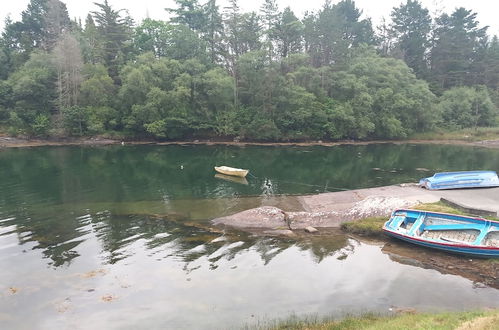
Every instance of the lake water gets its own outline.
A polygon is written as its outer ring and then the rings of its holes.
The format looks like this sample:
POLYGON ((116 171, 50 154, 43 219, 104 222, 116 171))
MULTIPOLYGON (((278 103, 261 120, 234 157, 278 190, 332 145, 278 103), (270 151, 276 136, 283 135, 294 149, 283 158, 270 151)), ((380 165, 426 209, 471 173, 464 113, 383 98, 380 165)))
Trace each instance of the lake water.
MULTIPOLYGON (((7 329, 138 329, 229 329, 259 325, 292 315, 341 315, 371 311, 386 313, 399 308, 412 308, 422 311, 458 310, 499 306, 499 290, 474 283, 468 279, 400 262, 384 249, 383 243, 357 240, 337 232, 326 239, 314 238, 297 240, 255 237, 239 232, 225 232, 210 226, 209 219, 267 203, 279 195, 308 194, 416 181, 437 171, 484 169, 499 171, 499 150, 455 146, 374 144, 361 146, 310 147, 151 146, 49 147, 0 150, 0 327, 7 329), (251 169, 246 182, 234 182, 215 176, 214 165, 225 165, 251 169)), ((299 207, 290 203, 287 208, 299 207)))

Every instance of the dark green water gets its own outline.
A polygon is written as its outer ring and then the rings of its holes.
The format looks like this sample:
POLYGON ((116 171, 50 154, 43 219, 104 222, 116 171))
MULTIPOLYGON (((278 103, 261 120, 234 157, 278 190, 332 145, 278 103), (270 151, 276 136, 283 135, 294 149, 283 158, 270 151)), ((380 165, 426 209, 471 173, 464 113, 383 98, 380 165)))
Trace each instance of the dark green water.
POLYGON ((306 194, 416 181, 439 171, 488 169, 499 171, 499 151, 479 148, 430 145, 385 145, 321 147, 139 146, 83 147, 49 147, 0 150, 0 323, 9 328, 172 328, 230 328, 252 325, 294 314, 338 315, 368 311, 388 312, 393 307, 439 310, 499 307, 499 290, 475 285, 467 279, 397 262, 376 243, 353 240, 338 233, 327 240, 313 239, 298 241, 273 238, 258 238, 239 233, 223 233, 209 228, 209 219, 266 203, 281 194, 306 194), (215 177, 214 165, 224 165, 251 169, 246 182, 234 182, 215 177))

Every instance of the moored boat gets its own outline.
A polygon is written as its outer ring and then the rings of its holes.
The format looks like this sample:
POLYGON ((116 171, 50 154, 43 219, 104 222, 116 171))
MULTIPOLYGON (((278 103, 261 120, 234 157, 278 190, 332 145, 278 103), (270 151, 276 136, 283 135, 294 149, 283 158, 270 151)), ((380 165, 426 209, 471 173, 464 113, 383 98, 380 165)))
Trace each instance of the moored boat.
POLYGON ((217 166, 213 168, 218 172, 222 174, 239 177, 244 177, 248 174, 249 170, 245 169, 234 168, 226 166, 217 166))
POLYGON ((499 179, 497 173, 494 171, 462 171, 458 172, 447 172, 437 173, 430 177, 424 178, 419 181, 419 186, 432 190, 468 188, 476 188, 499 187, 499 179))
POLYGON ((499 257, 499 222, 480 218, 426 211, 404 209, 394 210, 389 220, 383 225, 383 231, 390 236, 409 242, 423 246, 460 254, 483 257, 499 257))

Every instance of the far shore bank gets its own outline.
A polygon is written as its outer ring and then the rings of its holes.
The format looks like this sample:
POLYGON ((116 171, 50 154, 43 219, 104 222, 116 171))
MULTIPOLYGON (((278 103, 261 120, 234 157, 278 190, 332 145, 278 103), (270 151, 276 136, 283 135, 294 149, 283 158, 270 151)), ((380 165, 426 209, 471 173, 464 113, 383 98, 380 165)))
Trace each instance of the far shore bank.
POLYGON ((15 137, 0 134, 0 148, 33 147, 44 146, 99 145, 219 145, 242 146, 327 146, 354 145, 385 144, 434 144, 457 145, 493 148, 499 148, 499 139, 495 140, 486 140, 476 141, 457 139, 444 139, 440 140, 436 139, 427 140, 421 139, 395 140, 372 140, 366 141, 352 140, 330 141, 283 142, 269 142, 247 141, 207 140, 183 140, 173 141, 135 140, 133 141, 114 139, 103 137, 71 138, 62 138, 34 139, 15 137))

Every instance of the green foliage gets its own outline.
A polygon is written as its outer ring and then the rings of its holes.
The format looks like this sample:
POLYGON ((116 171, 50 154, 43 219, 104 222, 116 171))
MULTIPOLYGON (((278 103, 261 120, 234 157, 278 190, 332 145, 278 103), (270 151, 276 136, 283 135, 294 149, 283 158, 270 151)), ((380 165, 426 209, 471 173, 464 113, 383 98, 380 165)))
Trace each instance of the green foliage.
POLYGON ((418 0, 409 0, 404 4, 402 4, 398 7, 393 9, 391 16, 393 21, 392 26, 396 39, 395 52, 400 52, 404 60, 410 68, 412 68, 418 77, 425 77, 428 73, 428 68, 426 54, 430 42, 431 20, 428 9, 422 7, 418 0))
POLYGON ((167 9, 173 16, 167 21, 146 19, 136 26, 124 10, 116 10, 105 0, 86 18, 84 26, 69 22, 65 5, 59 0, 31 0, 19 23, 7 20, 0 42, 0 121, 6 122, 16 134, 43 135, 50 131, 51 126, 60 131, 59 124, 50 125, 51 120, 58 123, 61 119, 68 135, 113 133, 142 138, 172 139, 202 137, 242 138, 266 141, 361 139, 399 139, 431 131, 438 127, 450 129, 497 126, 499 97, 499 40, 486 35, 486 28, 480 27, 475 13, 462 8, 433 19, 418 0, 409 0, 392 10, 392 25, 375 38, 370 19, 362 17, 362 12, 352 0, 325 3, 318 12, 309 12, 300 20, 289 7, 280 12, 274 0, 264 0, 260 13, 240 11, 237 0, 231 0, 221 14, 215 0, 201 4, 196 0, 175 0, 175 8, 167 9), (81 71, 80 48, 85 64, 81 71))
POLYGON ((86 111, 87 121, 86 125, 89 133, 94 134, 101 134, 105 132, 114 130, 118 128, 118 124, 119 112, 113 108, 108 106, 89 106, 84 110, 86 111))
POLYGON ((166 56, 170 43, 171 32, 173 28, 171 25, 163 21, 154 20, 147 18, 140 25, 135 28, 135 36, 134 38, 135 46, 139 51, 141 53, 150 52, 154 53, 157 58, 166 56))
POLYGON ((54 66, 49 55, 42 53, 33 53, 30 58, 21 69, 13 73, 9 78, 7 82, 12 90, 11 101, 12 109, 16 114, 16 118, 21 119, 22 125, 16 120, 15 127, 21 128, 21 126, 29 132, 36 134, 45 134, 43 126, 48 126, 45 122, 45 118, 49 118, 50 114, 53 109, 53 104, 56 98, 55 83, 56 74, 54 66))
POLYGON ((261 116, 255 116, 251 122, 246 126, 241 129, 240 133, 241 137, 253 140, 264 141, 274 141, 279 139, 281 133, 275 124, 270 118, 266 118, 261 116))
POLYGON ((442 116, 442 126, 449 128, 455 128, 484 127, 497 125, 496 118, 498 114, 497 109, 492 102, 488 93, 487 89, 482 86, 474 87, 456 87, 447 91, 441 96, 437 107, 442 116))
POLYGON ((88 121, 86 109, 82 107, 76 106, 61 108, 61 112, 63 119, 64 127, 70 135, 82 136, 86 130, 87 121, 88 121))
POLYGON ((339 100, 347 104, 341 113, 353 114, 356 120, 348 135, 353 138, 403 138, 413 132, 426 130, 432 127, 435 117, 432 107, 435 98, 425 82, 417 79, 404 62, 398 60, 380 57, 366 49, 354 58, 345 72, 341 71, 333 74, 332 91, 333 95, 339 95, 339 100))
POLYGON ((275 36, 278 46, 278 50, 281 57, 286 58, 290 54, 294 54, 300 52, 302 49, 303 29, 304 29, 302 22, 297 18, 291 9, 287 6, 281 14, 279 20, 276 25, 275 30, 275 36))
POLYGON ((100 64, 94 65, 89 64, 84 69, 83 75, 84 73, 85 78, 80 87, 80 104, 83 106, 103 107, 112 105, 116 94, 116 87, 104 66, 100 64))
POLYGON ((0 80, 0 122, 6 120, 8 117, 8 109, 11 107, 12 103, 11 99, 12 93, 11 85, 7 81, 3 80, 0 80))
POLYGON ((447 330, 469 328, 494 329, 499 319, 499 314, 498 310, 484 311, 452 312, 434 314, 430 313, 416 313, 409 309, 405 312, 402 308, 398 314, 386 316, 369 313, 357 316, 348 316, 340 320, 332 318, 318 319, 316 316, 307 318, 298 318, 294 317, 287 320, 271 323, 262 328, 275 330, 286 329, 331 330, 350 330, 379 329, 388 330, 411 329, 432 329, 447 330))
POLYGON ((181 24, 186 26, 190 29, 197 31, 202 29, 205 25, 205 17, 203 14, 203 10, 201 6, 197 0, 174 0, 178 7, 174 9, 169 8, 165 9, 173 15, 171 22, 181 24))
POLYGON ((372 44, 374 40, 374 35, 370 20, 366 19, 360 20, 361 10, 356 7, 354 1, 350 0, 343 0, 333 5, 329 2, 325 2, 322 9, 316 14, 311 14, 304 19, 305 31, 304 35, 305 39, 307 53, 311 56, 312 62, 316 67, 333 64, 341 64, 346 62, 349 58, 351 54, 351 50, 362 44, 372 44))
POLYGON ((97 37, 101 47, 102 60, 106 67, 110 76, 115 82, 119 82, 118 77, 119 71, 121 67, 125 62, 127 57, 133 54, 129 48, 129 44, 132 34, 130 18, 121 16, 122 10, 116 10, 111 7, 107 0, 102 3, 94 3, 99 9, 99 11, 93 11, 92 14, 96 24, 96 29, 98 33, 97 37))
POLYGON ((30 127, 32 132, 35 136, 46 136, 50 127, 50 118, 45 114, 39 114, 37 115, 36 115, 32 123, 30 123, 30 127))
POLYGON ((461 7, 456 9, 451 15, 443 14, 436 20, 437 26, 434 32, 434 45, 431 51, 431 58, 432 74, 437 88, 441 90, 465 84, 471 84, 476 83, 477 77, 469 74, 473 66, 479 59, 479 51, 486 39, 486 33, 487 27, 479 28, 476 18, 477 14, 471 11, 461 7))
POLYGON ((8 123, 10 128, 9 130, 9 134, 16 136, 20 134, 26 133, 24 129, 25 125, 24 121, 20 118, 16 112, 13 111, 9 113, 8 123))

